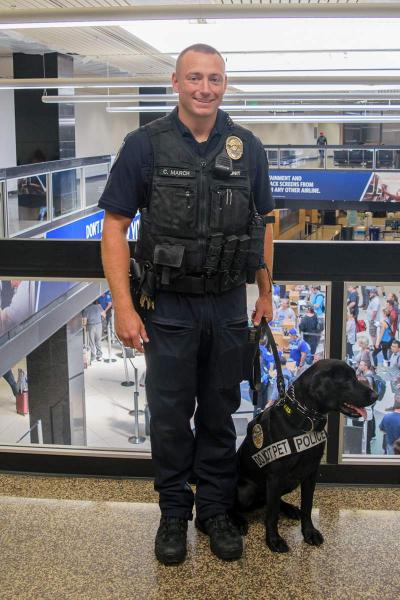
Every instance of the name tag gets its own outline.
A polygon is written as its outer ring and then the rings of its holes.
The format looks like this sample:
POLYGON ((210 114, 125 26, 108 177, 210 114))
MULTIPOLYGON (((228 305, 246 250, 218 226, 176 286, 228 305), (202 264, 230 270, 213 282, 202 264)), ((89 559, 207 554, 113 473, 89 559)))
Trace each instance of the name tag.
POLYGON ((174 177, 191 178, 195 177, 195 173, 193 170, 187 169, 181 169, 175 168, 163 167, 158 169, 158 175, 161 176, 170 177, 174 177))
POLYGON ((278 442, 272 444, 262 449, 258 452, 252 456, 253 459, 260 468, 273 461, 284 456, 292 454, 287 438, 278 442))

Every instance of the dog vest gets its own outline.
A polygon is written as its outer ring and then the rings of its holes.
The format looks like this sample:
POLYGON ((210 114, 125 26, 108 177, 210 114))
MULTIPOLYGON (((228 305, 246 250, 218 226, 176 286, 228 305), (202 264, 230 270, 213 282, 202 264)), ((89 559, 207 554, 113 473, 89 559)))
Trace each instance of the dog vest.
POLYGON ((252 458, 260 469, 274 461, 292 454, 297 454, 323 443, 326 441, 327 437, 325 430, 308 432, 292 437, 279 440, 264 447, 264 433, 261 424, 254 424, 252 432, 252 437, 253 445, 260 450, 254 454, 252 454, 252 458))

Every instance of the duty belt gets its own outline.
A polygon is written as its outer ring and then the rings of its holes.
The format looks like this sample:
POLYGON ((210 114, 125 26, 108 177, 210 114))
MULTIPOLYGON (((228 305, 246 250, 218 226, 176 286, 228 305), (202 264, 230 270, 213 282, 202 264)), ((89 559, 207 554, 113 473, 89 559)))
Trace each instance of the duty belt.
POLYGON ((200 295, 204 295, 210 293, 221 293, 238 286, 246 282, 246 273, 241 274, 237 278, 231 279, 226 273, 221 273, 208 278, 204 275, 194 276, 184 276, 172 281, 167 285, 161 285, 159 289, 167 291, 171 291, 181 293, 200 295))

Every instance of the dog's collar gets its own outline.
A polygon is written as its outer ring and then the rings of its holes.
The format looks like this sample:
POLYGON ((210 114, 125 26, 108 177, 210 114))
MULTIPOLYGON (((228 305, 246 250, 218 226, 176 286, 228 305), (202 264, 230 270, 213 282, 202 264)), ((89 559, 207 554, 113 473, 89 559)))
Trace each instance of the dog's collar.
POLYGON ((284 397, 278 401, 277 405, 281 406, 283 410, 288 417, 293 419, 295 413, 296 415, 301 417, 300 423, 298 417, 295 424, 305 432, 320 431, 325 427, 327 420, 327 416, 315 410, 302 405, 296 398, 295 393, 294 386, 290 385, 287 390, 284 397))

